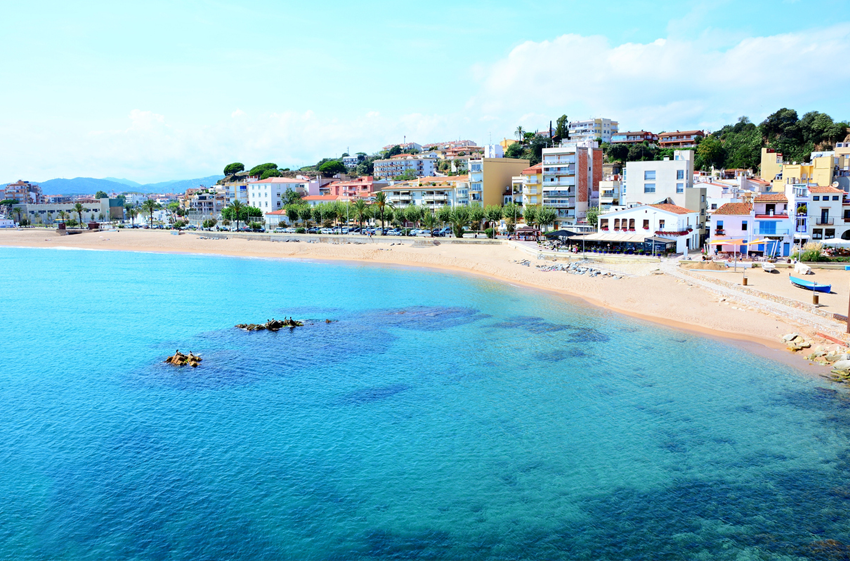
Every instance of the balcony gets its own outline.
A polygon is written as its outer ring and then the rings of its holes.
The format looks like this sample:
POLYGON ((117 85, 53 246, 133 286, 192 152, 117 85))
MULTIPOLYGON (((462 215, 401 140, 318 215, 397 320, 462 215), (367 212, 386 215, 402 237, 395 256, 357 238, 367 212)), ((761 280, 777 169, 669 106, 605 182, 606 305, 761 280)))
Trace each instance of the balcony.
POLYGON ((835 218, 829 218, 817 217, 815 222, 817 226, 831 225, 829 226, 834 225, 835 218))
POLYGON ((756 227, 754 234, 760 236, 785 236, 789 234, 789 229, 778 229, 780 228, 774 229, 764 230, 756 227))
POLYGON ((539 189, 534 188, 530 189, 526 188, 521 192, 525 195, 535 195, 540 194, 538 190, 539 189))
POLYGON ((714 231, 714 235, 719 236, 725 236, 726 234, 725 229, 717 229, 715 230, 714 231))
POLYGON ((575 156, 565 156, 561 157, 557 156, 544 156, 543 161, 543 166, 556 165, 568 165, 575 164, 575 156))
POLYGON ((575 186, 575 177, 569 177, 571 178, 555 179, 547 178, 544 182, 544 187, 559 186, 575 186))

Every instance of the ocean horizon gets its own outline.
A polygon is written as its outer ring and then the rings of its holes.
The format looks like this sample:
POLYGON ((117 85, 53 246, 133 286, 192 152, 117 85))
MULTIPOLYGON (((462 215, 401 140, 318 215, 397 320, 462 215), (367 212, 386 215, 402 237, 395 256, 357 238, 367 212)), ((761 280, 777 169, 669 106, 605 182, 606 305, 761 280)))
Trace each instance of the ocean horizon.
POLYGON ((7 296, 0 310, 0 432, 0 558, 19 559, 741 559, 814 559, 849 554, 850 428, 847 390, 726 342, 628 317, 545 292, 479 277, 441 271, 365 264, 176 254, 0 248, 0 288, 7 296), (247 333, 233 326, 286 317, 305 321, 303 328, 247 333), (177 349, 204 357, 200 368, 177 368, 163 362, 177 349))

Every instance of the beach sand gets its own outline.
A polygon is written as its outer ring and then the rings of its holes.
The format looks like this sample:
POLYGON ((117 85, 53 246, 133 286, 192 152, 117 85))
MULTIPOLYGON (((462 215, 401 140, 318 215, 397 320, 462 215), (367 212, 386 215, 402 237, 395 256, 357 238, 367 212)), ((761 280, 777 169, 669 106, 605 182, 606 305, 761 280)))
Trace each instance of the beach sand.
MULTIPOLYGON (((203 239, 197 234, 173 235, 170 231, 124 230, 60 236, 53 230, 0 230, 0 246, 97 249, 102 250, 208 254, 248 257, 357 261, 376 264, 425 267, 481 275, 515 284, 553 292, 571 298, 578 298, 613 311, 693 332, 765 345, 775 354, 777 349, 784 349, 779 337, 790 332, 799 332, 814 337, 813 329, 766 312, 739 305, 712 292, 666 274, 652 274, 660 269, 658 263, 603 264, 601 268, 629 275, 619 279, 540 271, 534 266, 542 263, 524 251, 507 244, 473 244, 445 243, 425 246, 424 240, 392 238, 357 244, 338 243, 344 238, 330 237, 328 243, 285 243, 238 238, 220 239, 203 239), (529 268, 516 262, 524 259, 531 259, 529 268)), ((774 280, 766 273, 751 271, 752 287, 774 289, 773 283, 787 283, 787 275, 773 275, 774 280)), ((834 307, 847 300, 846 291, 835 296, 834 307)), ((845 325, 835 322, 835 330, 843 333, 845 325)), ((818 272, 817 281, 828 276, 818 272)), ((783 350, 782 354, 801 361, 783 350)))

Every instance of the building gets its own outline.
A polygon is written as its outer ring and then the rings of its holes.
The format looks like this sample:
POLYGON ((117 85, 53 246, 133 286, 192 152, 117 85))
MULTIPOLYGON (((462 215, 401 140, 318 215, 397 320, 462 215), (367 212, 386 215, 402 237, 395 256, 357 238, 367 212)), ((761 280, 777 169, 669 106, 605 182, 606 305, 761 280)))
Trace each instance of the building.
POLYGON ((334 202, 338 201, 338 197, 334 195, 310 195, 302 197, 302 203, 306 204, 309 206, 314 207, 319 204, 334 202))
POLYGON ((800 184, 813 184, 824 187, 830 186, 837 181, 842 188, 850 189, 850 154, 846 154, 842 146, 835 151, 813 152, 809 163, 785 162, 782 154, 766 148, 762 148, 761 155, 761 177, 765 180, 771 182, 771 190, 775 192, 785 192, 787 185, 800 184))
MULTIPOLYGON (((34 223, 51 224, 60 219, 60 212, 64 212, 72 219, 79 220, 79 216, 75 208, 76 203, 57 203, 51 204, 43 203, 41 204, 31 204, 15 205, 15 209, 21 208, 21 218, 25 217, 34 223)), ((100 199, 89 198, 76 201, 82 205, 82 222, 95 222, 107 220, 122 220, 124 216, 124 209, 120 199, 110 199, 106 198, 100 199)))
POLYGON ((518 202, 523 208, 536 207, 541 207, 543 200, 542 184, 543 182, 543 164, 540 163, 522 170, 521 175, 512 177, 512 193, 521 195, 518 202))
POLYGON ((348 168, 354 168, 363 160, 364 156, 362 155, 356 155, 352 156, 344 156, 342 159, 343 164, 348 168))
POLYGON ((698 130, 691 130, 689 131, 680 131, 660 133, 658 136, 658 143, 661 148, 670 148, 674 149, 693 148, 697 147, 697 138, 703 138, 708 134, 704 131, 698 130))
POLYGON ((562 228, 585 221, 587 208, 599 206, 599 183, 602 178, 603 154, 595 140, 562 143, 560 147, 543 149, 542 154, 542 205, 555 209, 556 215, 555 229, 562 228))
POLYGON ((39 204, 44 202, 42 191, 38 185, 27 181, 18 180, 17 182, 7 184, 4 190, 3 200, 16 200, 21 204, 39 204))
POLYGON ((388 184, 386 182, 376 181, 373 176, 364 176, 353 179, 334 181, 319 188, 319 195, 333 195, 341 198, 347 200, 368 199, 374 196, 375 192, 379 191, 388 184))
POLYGON ((504 158, 504 151, 500 144, 491 145, 484 146, 483 158, 488 158, 492 159, 497 158, 504 158))
POLYGON ((437 161, 435 157, 422 157, 406 154, 400 154, 389 159, 377 160, 374 163, 374 177, 377 179, 392 179, 408 172, 414 172, 417 177, 424 176, 432 176, 436 175, 437 161))
POLYGON ((382 150, 386 151, 391 149, 397 146, 403 151, 410 151, 412 150, 421 151, 423 147, 417 143, 411 142, 406 142, 404 143, 396 144, 392 144, 384 146, 382 150))
POLYGON ((620 206, 622 182, 619 175, 609 175, 599 182, 599 199, 598 204, 600 211, 609 211, 612 207, 620 206))
POLYGON ((248 183, 248 205, 261 209, 264 213, 280 209, 283 205, 282 196, 288 191, 295 191, 303 195, 308 194, 309 182, 307 179, 301 179, 282 177, 271 177, 264 180, 253 181, 248 183))
POLYGON ((482 158, 469 160, 469 189, 468 196, 463 196, 458 192, 457 205, 481 206, 502 205, 504 193, 512 189, 512 177, 520 174, 529 167, 529 161, 525 159, 501 158, 482 158))
POLYGON ((573 121, 569 123, 569 128, 570 142, 597 141, 604 143, 611 143, 612 135, 618 133, 618 122, 605 118, 596 118, 580 121, 573 121))
POLYGON ((468 196, 469 188, 469 176, 453 176, 451 177, 424 177, 414 180, 400 182, 384 187, 383 191, 387 196, 387 203, 397 208, 404 208, 411 205, 420 206, 435 210, 443 206, 454 207, 458 205, 458 196, 468 196))
POLYGON ((709 238, 709 246, 714 252, 743 253, 755 253, 768 256, 790 256, 794 242, 794 231, 793 216, 789 215, 789 202, 785 195, 780 193, 768 193, 755 196, 753 202, 727 203, 713 212, 709 238), (747 245, 749 242, 764 240, 764 244, 747 245), (721 244, 725 240, 730 240, 732 244, 721 244))
POLYGON ((453 148, 460 148, 477 147, 476 142, 469 140, 458 140, 456 141, 451 141, 432 143, 421 146, 423 150, 445 150, 453 148))
POLYGON ((666 158, 660 161, 627 162, 624 177, 623 204, 652 203, 662 199, 670 198, 675 200, 680 206, 684 206, 684 195, 686 190, 693 187, 694 157, 694 151, 686 150, 682 151, 674 151, 673 159, 666 158))
POLYGON ((611 135, 611 144, 637 144, 645 142, 652 144, 656 144, 659 139, 658 135, 647 131, 635 131, 631 132, 620 132, 611 135))
POLYGON ((259 176, 252 176, 247 172, 241 172, 225 178, 221 183, 225 190, 225 194, 228 204, 238 201, 243 204, 248 204, 248 183, 259 180, 259 176))
POLYGON ((609 235, 611 242, 623 241, 635 243, 642 243, 651 238, 659 238, 667 242, 675 242, 676 253, 684 253, 701 248, 698 230, 699 214, 686 208, 671 204, 653 204, 640 206, 608 212, 599 216, 599 234, 592 241, 605 241, 605 236, 609 235), (627 238, 615 234, 623 234, 633 237, 627 238))
POLYGON ((787 196, 793 201, 790 207, 794 223, 794 234, 799 239, 810 239, 817 241, 836 239, 850 240, 850 201, 845 199, 846 195, 844 191, 834 187, 809 184, 798 184, 789 186, 787 196))

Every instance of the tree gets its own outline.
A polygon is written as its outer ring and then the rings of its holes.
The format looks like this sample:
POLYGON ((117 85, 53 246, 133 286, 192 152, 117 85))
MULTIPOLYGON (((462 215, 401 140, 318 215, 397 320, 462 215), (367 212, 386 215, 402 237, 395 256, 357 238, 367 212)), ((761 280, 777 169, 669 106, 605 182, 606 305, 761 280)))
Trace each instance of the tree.
POLYGON ((490 225, 490 227, 496 228, 499 222, 503 217, 503 209, 501 206, 491 205, 485 208, 485 212, 486 218, 490 225))
POLYGON ((238 200, 234 200, 230 205, 222 210, 222 218, 236 222, 236 230, 238 231, 242 213, 244 212, 245 205, 238 200))
POLYGON ((522 217, 522 208, 516 203, 511 202, 503 207, 503 215, 506 220, 509 232, 513 232, 518 219, 522 217))
POLYGON ((272 177, 277 177, 281 176, 281 172, 279 170, 275 169, 266 169, 268 170, 264 170, 260 176, 260 180, 264 180, 269 178, 272 177))
POLYGON ((421 221, 425 228, 429 230, 429 231, 433 230, 436 226, 437 222, 437 217, 433 213, 428 210, 426 210, 423 217, 421 221))
POLYGON ((149 223, 152 227, 153 223, 153 215, 154 211, 161 207, 155 200, 151 199, 146 199, 142 204, 142 209, 150 215, 150 221, 149 223))
POLYGON ((317 169, 323 176, 327 177, 331 177, 337 174, 345 173, 347 169, 345 165, 339 160, 332 160, 324 163, 317 169))
POLYGON ((422 220, 423 214, 423 207, 411 204, 407 206, 404 212, 404 216, 407 221, 413 223, 418 226, 418 223, 422 220))
POLYGON ((107 193, 101 190, 98 190, 95 195, 94 198, 96 199, 100 199, 109 198, 107 193))
POLYGON ((289 204, 284 207, 286 215, 289 220, 290 224, 295 224, 299 217, 299 206, 294 204, 289 204))
POLYGON ((277 164, 271 163, 264 163, 266 164, 261 164, 254 167, 249 171, 249 176, 261 176, 265 171, 270 170, 277 170, 278 168, 277 164))
POLYGON ((367 217, 368 209, 366 202, 362 199, 357 199, 353 204, 353 209, 354 215, 358 223, 360 228, 362 229, 364 219, 367 217))
POLYGON ((469 224, 470 218, 470 209, 464 206, 459 206, 452 210, 451 222, 453 233, 456 238, 462 238, 465 227, 469 224))
POLYGON ((609 162, 613 162, 618 161, 624 163, 628 161, 629 157, 629 146, 625 144, 610 144, 607 148, 606 155, 609 162))
POLYGON ((559 142, 563 140, 569 140, 569 124, 568 119, 566 115, 563 115, 557 119, 555 128, 553 136, 553 141, 559 142))
POLYGON ((444 205, 436 212, 436 216, 440 223, 444 225, 449 223, 452 218, 452 209, 450 206, 444 205))
POLYGON ((522 143, 524 139, 524 131, 521 125, 516 127, 515 133, 517 137, 518 143, 522 143))
POLYGON ((386 193, 382 192, 377 193, 375 197, 375 203, 378 209, 380 214, 381 226, 383 228, 385 227, 384 218, 384 214, 386 209, 387 201, 386 193))
MULTIPOLYGON (((82 204, 78 202, 74 205, 73 210, 78 213, 79 219, 79 223, 82 225, 83 222, 82 213, 84 209, 82 204)), ((20 215, 19 213, 19 217, 20 219, 20 215)))
POLYGON ((400 146, 396 145, 395 145, 385 152, 384 157, 386 158, 390 158, 395 155, 401 154, 402 150, 400 146))
POLYGON ((228 176, 244 171, 245 167, 243 163, 237 162, 226 165, 223 171, 225 176, 228 176))
POLYGON ((285 206, 293 205, 297 205, 301 204, 302 200, 302 194, 295 190, 291 189, 287 189, 281 196, 282 204, 285 206))
POLYGON ((313 209, 309 205, 305 205, 299 208, 299 217, 301 218, 303 225, 307 226, 307 223, 312 219, 313 213, 313 209))
POLYGON ((470 207, 469 211, 470 219, 471 223, 476 226, 476 229, 481 229, 481 223, 485 217, 485 212, 483 207, 476 205, 470 207))
POLYGON ((545 207, 540 208, 538 212, 537 219, 538 223, 545 227, 552 225, 555 221, 557 217, 555 210, 549 207, 545 207))
POLYGON ((524 217, 526 225, 533 227, 537 223, 538 215, 538 209, 535 207, 528 207, 524 209, 524 217))
POLYGON ((61 221, 64 222, 65 222, 67 216, 68 216, 66 212, 64 210, 60 210, 58 213, 59 216, 61 221))
POLYGON ((418 176, 414 170, 408 169, 403 172, 402 174, 398 175, 393 178, 396 181, 406 181, 415 180, 418 176))
POLYGON ((598 219, 600 212, 599 206, 593 207, 588 208, 586 215, 586 220, 591 226, 596 227, 598 223, 598 219))
POLYGON ((712 167, 719 168, 723 166, 725 159, 725 153, 722 142, 712 135, 708 135, 699 145, 696 150, 696 154, 695 165, 698 169, 707 170, 712 167))

